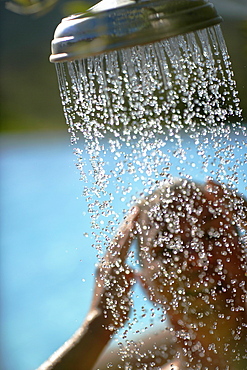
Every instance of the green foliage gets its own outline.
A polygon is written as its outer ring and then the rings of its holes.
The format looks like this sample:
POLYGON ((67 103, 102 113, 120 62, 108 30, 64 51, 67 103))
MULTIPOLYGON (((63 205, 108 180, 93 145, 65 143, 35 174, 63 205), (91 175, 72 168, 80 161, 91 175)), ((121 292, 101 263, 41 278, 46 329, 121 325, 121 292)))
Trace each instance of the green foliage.
POLYGON ((92 6, 92 2, 90 3, 85 1, 73 0, 71 1, 65 2, 62 7, 62 11, 65 16, 68 16, 72 14, 83 13, 84 13, 92 6))
POLYGON ((25 15, 29 15, 34 14, 39 16, 44 14, 50 11, 54 6, 57 2, 59 0, 11 0, 6 3, 6 8, 11 11, 20 14, 25 15))
MULTIPOLYGON (((36 15, 40 16, 50 11, 59 0, 11 0, 6 2, 6 8, 11 11, 19 14, 26 15, 36 15)), ((93 2, 85 1, 74 0, 68 1, 61 5, 64 16, 79 13, 83 13, 87 11, 91 6, 93 2)))

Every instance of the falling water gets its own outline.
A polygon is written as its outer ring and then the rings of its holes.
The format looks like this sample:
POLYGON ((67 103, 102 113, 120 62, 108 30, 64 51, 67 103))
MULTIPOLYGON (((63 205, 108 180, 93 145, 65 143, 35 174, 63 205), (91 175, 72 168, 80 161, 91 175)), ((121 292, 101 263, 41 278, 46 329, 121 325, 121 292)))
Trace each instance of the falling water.
MULTIPOLYGON (((66 119, 77 159, 76 164, 79 169, 91 224, 90 235, 99 257, 103 256, 107 246, 127 210, 141 197, 152 194, 160 184, 171 183, 174 177, 203 182, 208 178, 224 184, 229 188, 244 193, 246 185, 246 131, 241 122, 241 110, 229 58, 219 25, 195 32, 178 36, 149 45, 140 46, 116 51, 86 59, 56 65, 59 78, 60 90, 66 119)), ((148 319, 145 325, 150 326, 155 315, 153 306, 148 307, 146 302, 142 308, 148 319)), ((138 257, 134 254, 130 254, 130 262, 134 267, 138 266, 138 257)), ((140 321, 141 313, 134 310, 132 321, 140 321)), ((164 320, 163 314, 159 313, 158 320, 164 320)), ((122 335, 125 339, 126 329, 122 335)))
POLYGON ((109 215, 111 222, 103 229, 112 235, 112 219, 119 220, 120 209, 115 207, 116 195, 120 196, 123 206, 128 207, 142 194, 154 190, 158 182, 168 180, 174 176, 204 180, 206 175, 235 188, 241 178, 241 183, 246 183, 244 167, 244 142, 239 142, 238 133, 244 130, 240 128, 241 112, 230 65, 229 58, 219 26, 213 27, 153 44, 115 51, 91 58, 68 63, 68 65, 57 64, 62 102, 73 145, 78 158, 77 165, 85 184, 84 193, 88 200, 89 211, 92 215, 92 229, 101 229, 99 218, 103 216, 104 224, 109 215), (234 157, 237 146, 238 158, 234 157), (86 160, 90 158, 90 166, 86 160))

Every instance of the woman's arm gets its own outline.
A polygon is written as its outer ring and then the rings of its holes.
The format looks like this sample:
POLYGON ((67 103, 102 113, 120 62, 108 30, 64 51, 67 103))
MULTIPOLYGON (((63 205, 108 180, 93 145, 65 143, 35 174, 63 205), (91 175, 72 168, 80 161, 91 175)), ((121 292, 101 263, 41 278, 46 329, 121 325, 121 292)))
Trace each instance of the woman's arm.
POLYGON ((89 314, 81 328, 77 330, 73 336, 67 341, 44 363, 40 366, 38 370, 46 370, 50 369, 57 370, 88 370, 92 368, 99 356, 111 337, 112 333, 103 326, 104 318, 102 312, 96 310, 89 314))
POLYGON ((139 209, 135 206, 130 212, 120 227, 115 237, 109 246, 106 254, 97 269, 94 294, 91 307, 84 323, 68 341, 62 346, 43 364, 37 370, 46 370, 50 369, 57 370, 88 370, 92 369, 98 358, 114 333, 123 326, 128 317, 130 309, 130 289, 133 284, 133 275, 128 267, 125 263, 129 248, 134 236, 135 222, 139 214, 139 209))

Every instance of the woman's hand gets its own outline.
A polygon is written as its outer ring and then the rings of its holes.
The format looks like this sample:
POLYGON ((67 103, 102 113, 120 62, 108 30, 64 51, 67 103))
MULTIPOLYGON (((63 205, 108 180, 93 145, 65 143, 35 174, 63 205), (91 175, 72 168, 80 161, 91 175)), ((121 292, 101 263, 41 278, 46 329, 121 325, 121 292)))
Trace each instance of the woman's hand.
POLYGON ((133 274, 125 262, 129 249, 135 233, 135 224, 139 214, 139 208, 133 207, 118 230, 117 234, 111 243, 104 258, 101 262, 97 269, 96 276, 96 283, 91 308, 83 324, 68 341, 55 352, 38 370, 92 370, 98 358, 116 330, 123 326, 128 317, 131 305, 130 294, 130 289, 134 282, 133 274))
POLYGON ((133 273, 130 268, 125 262, 128 254, 129 249, 135 233, 136 223, 139 213, 139 208, 134 206, 124 220, 117 233, 117 234, 110 244, 106 253, 106 254, 99 265, 96 272, 96 283, 94 292, 94 296, 91 307, 90 312, 98 311, 99 313, 103 313, 104 319, 102 323, 106 330, 114 333, 118 329, 123 326, 128 317, 131 306, 131 292, 130 290, 135 281, 133 273))

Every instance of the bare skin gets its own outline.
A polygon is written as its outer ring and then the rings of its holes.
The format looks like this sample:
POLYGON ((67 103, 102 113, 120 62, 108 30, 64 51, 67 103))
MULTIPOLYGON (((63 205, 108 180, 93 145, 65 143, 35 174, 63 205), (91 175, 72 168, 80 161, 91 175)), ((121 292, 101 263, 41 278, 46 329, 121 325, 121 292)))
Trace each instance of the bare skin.
POLYGON ((242 243, 239 236, 239 228, 246 229, 246 212, 247 202, 237 195, 210 180, 202 186, 185 180, 168 187, 161 188, 151 195, 141 201, 130 211, 109 247, 106 255, 98 267, 92 304, 85 322, 72 338, 38 369, 75 370, 93 370, 97 360, 114 333, 125 324, 129 314, 131 303, 131 288, 136 279, 140 281, 151 301, 164 307, 174 329, 177 345, 181 350, 180 358, 175 359, 163 366, 162 370, 180 369, 238 370, 247 368, 246 350, 247 346, 246 292, 247 281, 246 264, 242 243), (138 238, 142 270, 135 275, 125 263, 129 248, 134 237, 138 238))

